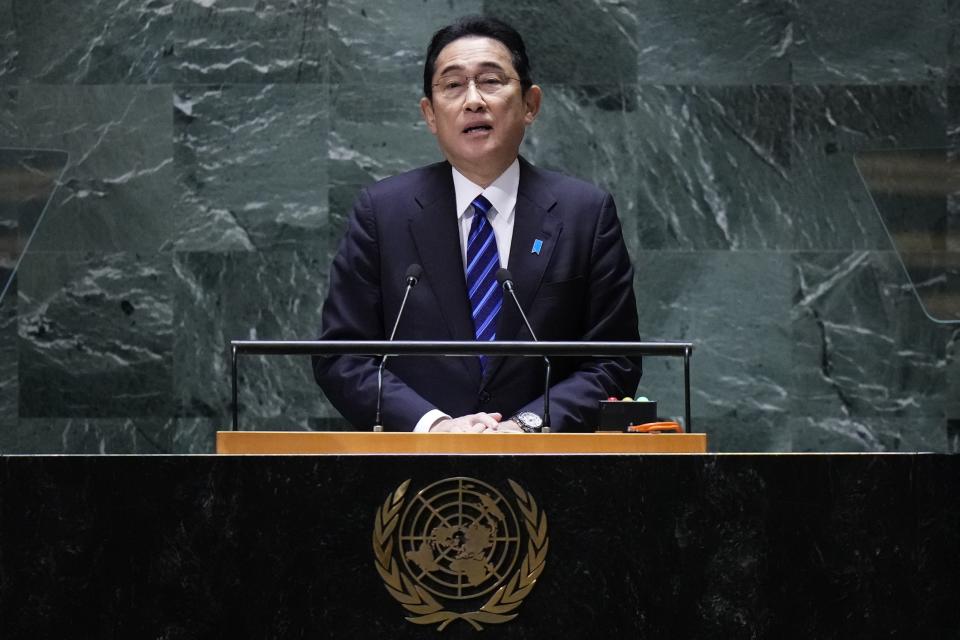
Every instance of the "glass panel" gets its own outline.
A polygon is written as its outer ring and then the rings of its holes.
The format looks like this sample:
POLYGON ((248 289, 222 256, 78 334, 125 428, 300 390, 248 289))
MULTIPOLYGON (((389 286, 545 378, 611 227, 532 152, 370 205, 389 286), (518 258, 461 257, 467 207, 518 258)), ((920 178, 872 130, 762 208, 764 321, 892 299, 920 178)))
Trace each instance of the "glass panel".
POLYGON ((68 161, 68 153, 58 150, 0 148, 0 303, 4 299, 22 258, 39 228, 50 199, 59 184, 68 161))
POLYGON ((855 158, 857 167, 906 273, 912 288, 927 315, 934 321, 942 323, 960 323, 960 160, 945 149, 919 149, 861 152, 855 158))

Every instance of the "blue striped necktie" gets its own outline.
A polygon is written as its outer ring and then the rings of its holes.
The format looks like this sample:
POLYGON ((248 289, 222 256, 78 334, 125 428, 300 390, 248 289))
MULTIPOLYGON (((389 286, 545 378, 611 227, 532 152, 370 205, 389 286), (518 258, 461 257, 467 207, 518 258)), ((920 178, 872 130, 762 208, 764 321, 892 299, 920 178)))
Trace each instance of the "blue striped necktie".
MULTIPOLYGON (((503 294, 495 275, 500 265, 496 241, 491 224, 487 219, 487 215, 492 205, 483 195, 479 195, 472 203, 474 214, 468 238, 466 278, 468 294, 471 303, 476 341, 493 341, 496 337, 497 318, 501 308, 503 294)), ((479 357, 481 369, 485 370, 488 358, 484 355, 479 357)))

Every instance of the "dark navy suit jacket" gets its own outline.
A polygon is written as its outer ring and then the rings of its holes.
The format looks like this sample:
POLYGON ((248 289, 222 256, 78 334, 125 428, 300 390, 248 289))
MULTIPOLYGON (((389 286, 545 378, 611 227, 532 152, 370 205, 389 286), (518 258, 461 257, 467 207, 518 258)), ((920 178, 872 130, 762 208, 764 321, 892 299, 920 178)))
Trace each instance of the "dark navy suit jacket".
MULTIPOLYGON (((323 308, 321 340, 386 340, 396 318, 405 288, 404 275, 411 263, 423 265, 423 278, 412 291, 395 338, 405 340, 474 340, 474 329, 466 289, 451 168, 445 161, 381 181, 361 191, 331 270, 328 294, 323 308)), ((612 197, 586 182, 534 167, 521 158, 519 186, 509 266, 521 302, 539 340, 639 340, 632 271, 612 197), (539 255, 531 250, 536 239, 543 240, 539 255)), ((454 417, 482 411, 503 413, 505 419, 524 409, 543 415, 543 361, 537 358, 492 358, 483 377, 476 357, 398 357, 389 359, 384 377, 383 424, 389 430, 410 430, 427 411, 437 408, 454 417)), ((596 426, 598 401, 613 396, 633 395, 641 376, 639 360, 552 358, 551 417, 554 431, 592 431, 596 426)), ((313 359, 315 377, 334 406, 356 427, 365 429, 374 424, 378 358, 346 356, 313 359)), ((513 302, 506 295, 497 328, 497 340, 527 340, 531 339, 513 302)))

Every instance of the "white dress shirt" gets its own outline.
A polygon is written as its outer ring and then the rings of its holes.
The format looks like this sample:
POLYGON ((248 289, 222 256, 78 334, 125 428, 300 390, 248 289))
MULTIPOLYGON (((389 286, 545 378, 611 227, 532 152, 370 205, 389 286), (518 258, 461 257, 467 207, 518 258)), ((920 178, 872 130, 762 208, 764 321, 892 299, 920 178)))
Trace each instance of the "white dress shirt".
MULTIPOLYGON (((474 208, 471 203, 481 193, 492 205, 487 217, 493 229, 501 267, 507 268, 513 232, 520 173, 518 160, 516 158, 509 167, 486 188, 474 184, 456 169, 452 167, 452 175, 455 189, 458 223, 460 235, 461 254, 465 270, 467 261, 467 248, 468 238, 474 215, 474 208)), ((414 432, 428 432, 438 419, 452 417, 437 409, 433 409, 422 417, 414 428, 414 432)))

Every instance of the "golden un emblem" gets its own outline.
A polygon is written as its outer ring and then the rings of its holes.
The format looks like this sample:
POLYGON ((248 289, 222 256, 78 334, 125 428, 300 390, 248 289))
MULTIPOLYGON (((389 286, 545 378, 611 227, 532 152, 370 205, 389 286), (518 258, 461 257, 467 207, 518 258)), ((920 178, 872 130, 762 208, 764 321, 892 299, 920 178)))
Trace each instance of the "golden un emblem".
POLYGON ((456 620, 463 620, 479 630, 486 624, 499 624, 511 620, 544 569, 548 545, 546 516, 538 507, 532 496, 513 480, 508 480, 517 509, 493 486, 473 478, 455 477, 433 483, 408 499, 409 478, 388 496, 376 513, 373 535, 375 565, 388 591, 410 614, 406 620, 421 625, 437 624, 440 631, 456 620))

